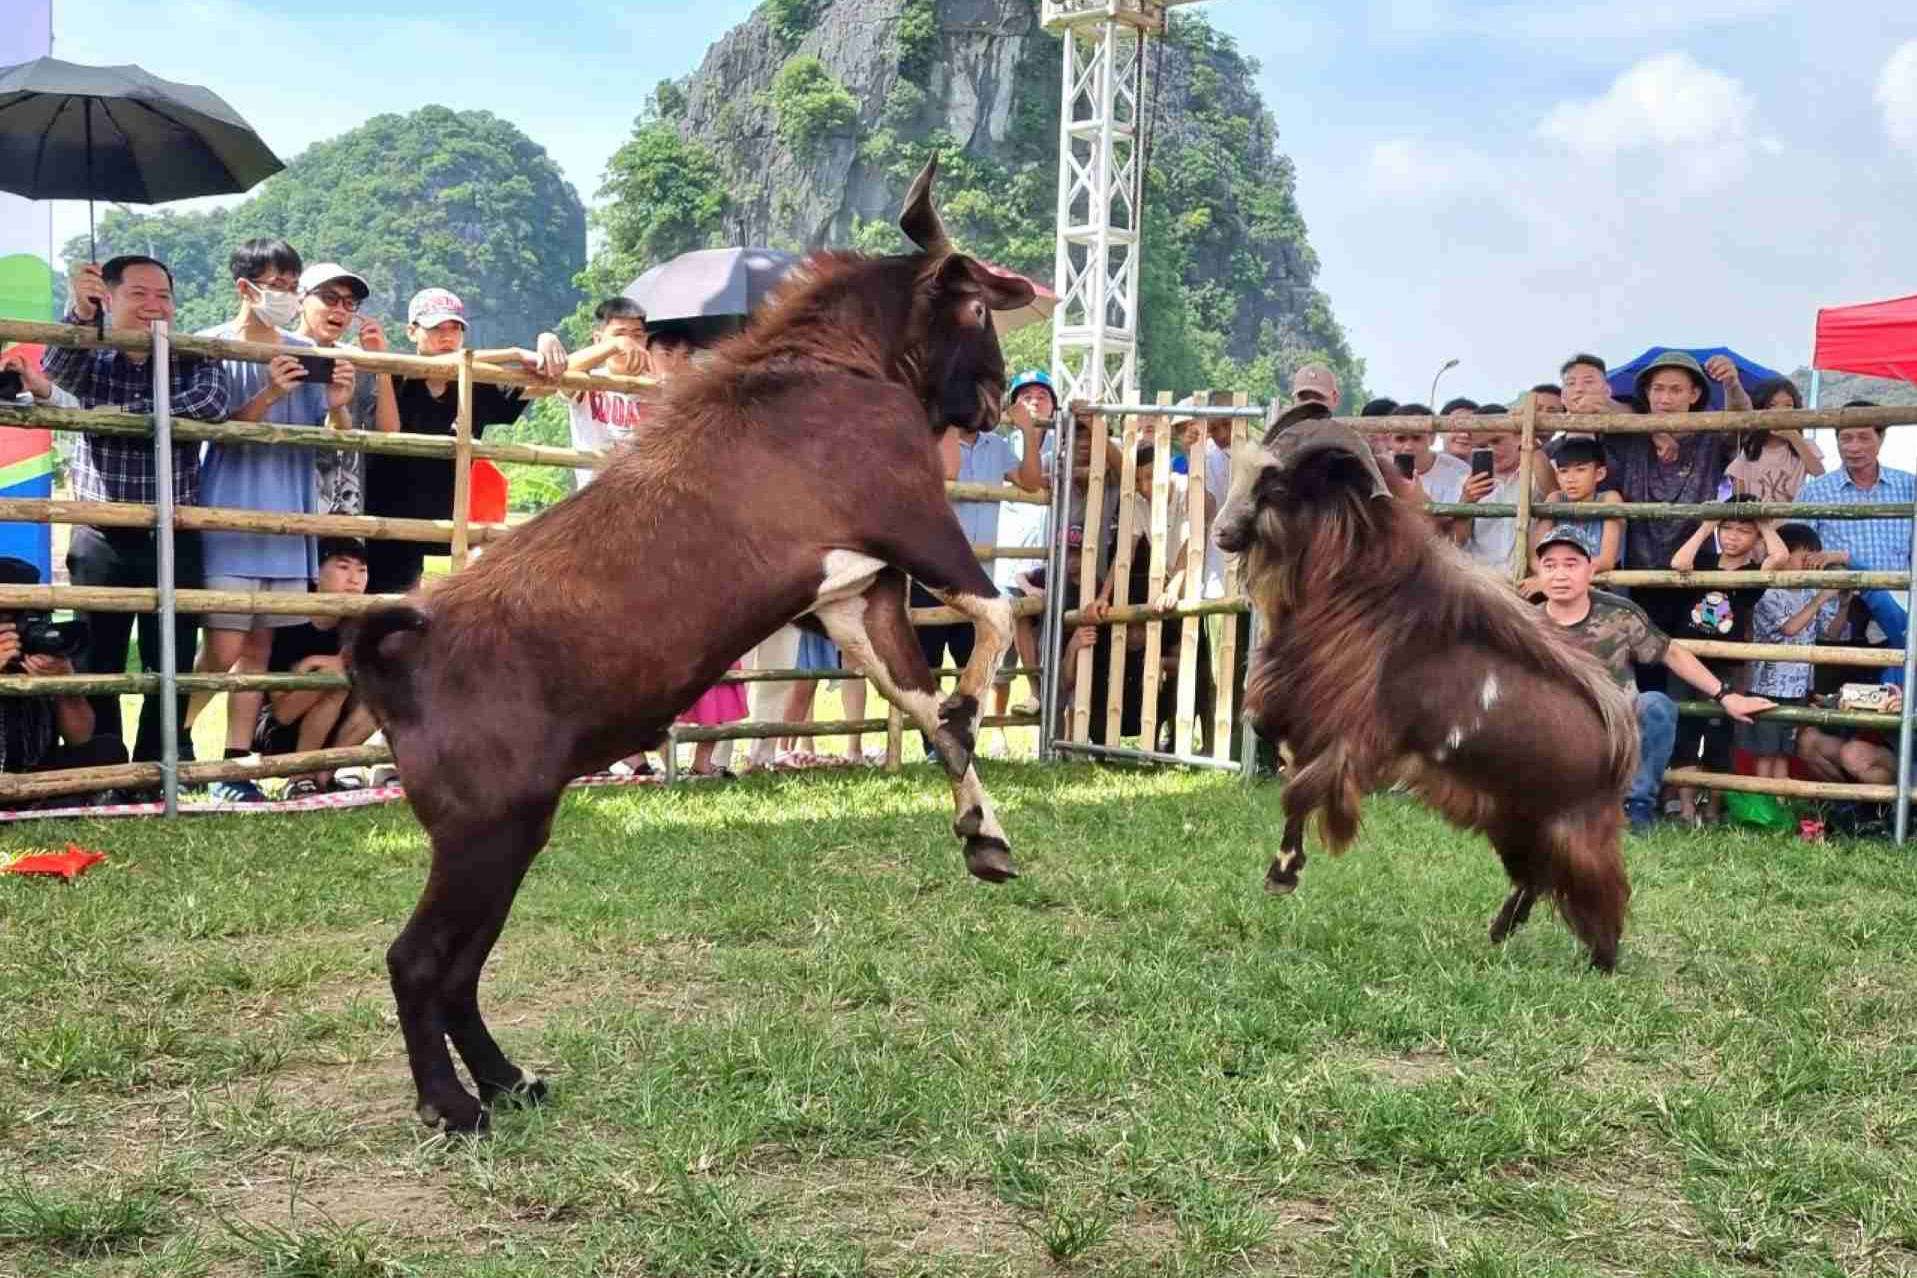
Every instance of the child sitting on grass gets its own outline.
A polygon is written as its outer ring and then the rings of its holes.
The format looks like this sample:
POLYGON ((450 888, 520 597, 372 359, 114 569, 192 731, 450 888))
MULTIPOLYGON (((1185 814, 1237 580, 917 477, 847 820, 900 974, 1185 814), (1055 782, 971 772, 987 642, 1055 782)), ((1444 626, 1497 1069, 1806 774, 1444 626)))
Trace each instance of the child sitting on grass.
MULTIPOLYGON (((1765 592, 1754 609, 1753 636, 1755 643, 1806 646, 1823 641, 1840 641, 1845 633, 1851 593, 1834 589, 1773 587, 1765 592)), ((1796 736, 1794 725, 1761 718, 1754 723, 1735 726, 1735 745, 1754 756, 1756 776, 1787 779, 1796 736)), ((1782 705, 1806 705, 1811 681, 1810 663, 1784 660, 1765 660, 1752 663, 1751 692, 1782 705)), ((1796 523, 1778 528, 1777 535, 1789 553, 1782 567, 1788 572, 1840 567, 1848 562, 1848 551, 1825 552, 1815 528, 1796 523)))

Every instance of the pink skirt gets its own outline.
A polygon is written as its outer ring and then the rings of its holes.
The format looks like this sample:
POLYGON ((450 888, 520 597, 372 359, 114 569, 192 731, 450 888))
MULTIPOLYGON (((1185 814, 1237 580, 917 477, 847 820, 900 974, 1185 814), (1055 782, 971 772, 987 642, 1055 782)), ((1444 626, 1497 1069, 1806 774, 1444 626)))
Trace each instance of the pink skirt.
MULTIPOLYGON (((708 688, 690 708, 678 717, 677 722, 701 726, 712 726, 741 721, 748 717, 748 700, 745 685, 736 683, 725 683, 708 688)), ((730 668, 736 670, 743 668, 742 663, 735 661, 730 668)))

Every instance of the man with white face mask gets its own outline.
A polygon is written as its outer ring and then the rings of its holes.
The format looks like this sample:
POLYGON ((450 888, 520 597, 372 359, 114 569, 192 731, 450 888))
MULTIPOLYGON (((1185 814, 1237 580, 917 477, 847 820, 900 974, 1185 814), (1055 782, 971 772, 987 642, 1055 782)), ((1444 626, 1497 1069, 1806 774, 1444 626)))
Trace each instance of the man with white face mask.
MULTIPOLYGON (((354 388, 354 370, 345 360, 314 370, 290 353, 263 364, 231 359, 220 362, 233 420, 322 429, 329 411, 349 402, 354 388)), ((321 513, 313 449, 209 443, 202 465, 201 502, 208 506, 291 513, 321 513)), ((283 239, 248 240, 233 251, 230 264, 238 306, 236 318, 201 335, 307 349, 315 343, 288 331, 300 311, 297 284, 303 262, 283 239)), ((210 531, 202 535, 205 581, 210 590, 305 593, 318 568, 312 536, 210 531)), ((205 637, 195 671, 256 673, 266 670, 274 629, 302 622, 294 615, 212 613, 203 618, 205 637)), ((229 693, 226 758, 242 758, 249 754, 261 693, 229 693)), ((221 802, 260 802, 264 796, 251 781, 215 783, 212 795, 221 802)), ((189 702, 188 728, 211 697, 200 693, 189 702)))

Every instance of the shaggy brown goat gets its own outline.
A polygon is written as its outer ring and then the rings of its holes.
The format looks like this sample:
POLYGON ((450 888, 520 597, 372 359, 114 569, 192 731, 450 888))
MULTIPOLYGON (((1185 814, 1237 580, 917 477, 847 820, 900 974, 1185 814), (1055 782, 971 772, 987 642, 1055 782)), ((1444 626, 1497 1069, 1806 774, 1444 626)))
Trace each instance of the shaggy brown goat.
POLYGON ((666 740, 670 724, 739 657, 792 619, 806 616, 926 734, 950 778, 968 870, 993 883, 1016 876, 1009 845, 971 762, 982 694, 1012 633, 1012 610, 980 566, 945 496, 937 440, 947 427, 994 427, 1006 377, 991 312, 1025 305, 1031 286, 993 273, 952 248, 930 198, 936 158, 913 183, 900 223, 922 252, 881 258, 816 252, 742 333, 717 347, 710 366, 674 380, 651 423, 593 484, 521 527, 476 563, 417 599, 370 612, 349 647, 354 677, 381 719, 413 809, 430 836, 433 857, 422 899, 386 956, 423 1122, 475 1131, 496 1099, 543 1100, 545 1084, 508 1060, 484 1025, 476 996, 480 974, 569 780, 666 740), (979 636, 953 696, 941 700, 905 612, 907 574, 972 619, 979 636), (460 1085, 446 1039, 465 1061, 480 1097, 460 1085))
POLYGON ((1550 633, 1545 623, 1504 584, 1436 537, 1416 507, 1395 498, 1361 436, 1324 422, 1325 406, 1307 403, 1276 422, 1251 473, 1242 477, 1220 515, 1215 536, 1221 549, 1243 556, 1243 574, 1267 631, 1246 686, 1245 713, 1263 737, 1287 743, 1295 761, 1283 797, 1288 822, 1265 882, 1272 892, 1292 892, 1304 862, 1304 823, 1314 812, 1329 850, 1340 853, 1356 837, 1364 794, 1400 781, 1453 823, 1486 833, 1515 886, 1491 925, 1495 944, 1526 920, 1537 896, 1549 895, 1600 970, 1613 969, 1630 891, 1619 847, 1623 794, 1635 770, 1638 741, 1633 707, 1596 660, 1550 633))

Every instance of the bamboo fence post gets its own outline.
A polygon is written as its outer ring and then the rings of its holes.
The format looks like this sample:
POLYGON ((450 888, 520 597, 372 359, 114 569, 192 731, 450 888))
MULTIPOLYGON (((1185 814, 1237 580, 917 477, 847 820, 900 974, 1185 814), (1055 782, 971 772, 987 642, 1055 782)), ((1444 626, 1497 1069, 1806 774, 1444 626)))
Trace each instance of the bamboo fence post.
POLYGON ((896 772, 901 771, 904 730, 904 724, 902 712, 898 706, 888 701, 888 710, 885 722, 886 746, 884 770, 888 772, 896 772))
MULTIPOLYGON (((1200 446, 1188 451, 1187 504, 1188 523, 1182 601, 1195 604, 1202 596, 1204 584, 1204 549, 1210 522, 1209 497, 1205 486, 1207 455, 1210 446, 1208 421, 1200 420, 1200 446)), ((1175 729, 1171 754, 1198 754, 1194 726, 1196 703, 1197 646, 1201 638, 1202 622, 1193 615, 1183 621, 1180 644, 1175 729)), ((1217 393, 1205 389, 1194 394, 1195 401, 1206 406, 1219 406, 1217 393)))
POLYGON ((1519 486, 1516 499, 1515 534, 1510 566, 1514 582, 1520 582, 1529 575, 1532 515, 1533 479, 1535 465, 1536 395, 1528 391, 1522 398, 1520 413, 1520 447, 1519 486))
MULTIPOLYGON (((1079 607, 1088 610, 1096 600, 1098 592, 1098 559, 1104 536, 1102 509, 1107 463, 1108 421, 1103 413, 1093 413, 1091 419, 1091 446, 1086 494, 1082 512, 1082 545, 1080 551, 1079 607)), ((1086 645, 1078 654, 1075 680, 1072 725, 1069 739, 1076 742, 1089 741, 1090 707, 1095 645, 1086 645)), ((1066 459, 1062 470, 1069 484, 1072 459, 1066 459)), ((1117 677, 1108 669, 1108 681, 1117 677)), ((1108 667, 1111 663, 1108 647, 1108 667)))
MULTIPOLYGON (((1118 543, 1112 566, 1113 604, 1120 609, 1131 602, 1129 590, 1135 538, 1134 515, 1136 484, 1138 419, 1127 414, 1123 426, 1118 533, 1118 543)), ((1105 741, 1113 744, 1120 740, 1125 689, 1124 673, 1128 648, 1128 626, 1120 620, 1113 628, 1110 645, 1112 671, 1108 675, 1105 741)))
MULTIPOLYGON (((1155 603, 1164 591, 1168 557, 1169 497, 1172 488, 1170 418, 1162 412, 1152 419, 1154 455, 1164 463, 1154 467, 1150 527, 1149 591, 1151 601, 1155 603)), ((1155 620, 1147 625, 1141 712, 1141 739, 1146 749, 1155 749, 1158 729, 1158 703, 1162 677, 1161 669, 1163 625, 1155 620)), ((1161 391, 1154 397, 1160 407, 1171 406, 1173 399, 1171 392, 1161 391)))
MULTIPOLYGON (((1216 660, 1213 664, 1214 714, 1213 758, 1229 762, 1237 757, 1233 747, 1235 670, 1239 657, 1237 650, 1238 624, 1235 615, 1219 627, 1220 641, 1216 660)), ((1226 598, 1238 597, 1240 587, 1238 558, 1230 555, 1226 560, 1226 575, 1222 592, 1226 598)), ((1231 449, 1233 462, 1248 442, 1248 422, 1242 418, 1233 420, 1231 449)), ((1232 394, 1233 407, 1247 407, 1249 395, 1243 391, 1232 394)), ((1206 553, 1211 549, 1207 542, 1206 553)))
POLYGON ((1720 790, 1770 794, 1789 797, 1846 799, 1879 802, 1895 801, 1896 786, 1806 781, 1789 778, 1767 778, 1737 774, 1720 774, 1692 768, 1666 770, 1662 781, 1669 784, 1720 790))
POLYGON ((454 457, 454 489, 450 548, 451 566, 455 572, 465 568, 468 557, 468 531, 471 477, 473 413, 473 351, 469 348, 462 350, 458 373, 458 397, 454 457))

